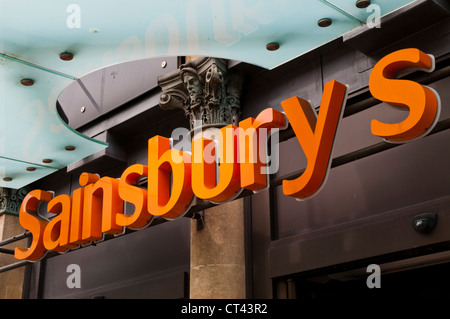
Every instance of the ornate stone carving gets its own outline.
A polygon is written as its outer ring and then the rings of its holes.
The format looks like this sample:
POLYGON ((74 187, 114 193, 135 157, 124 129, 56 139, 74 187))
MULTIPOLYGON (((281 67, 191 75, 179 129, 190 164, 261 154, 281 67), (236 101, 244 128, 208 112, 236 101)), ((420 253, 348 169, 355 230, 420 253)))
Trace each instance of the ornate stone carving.
POLYGON ((240 99, 242 91, 243 79, 239 72, 228 70, 228 64, 226 60, 215 58, 200 58, 183 65, 176 71, 163 75, 158 78, 158 85, 162 88, 162 92, 160 96, 160 106, 164 109, 183 109, 189 121, 191 131, 199 126, 222 126, 231 124, 238 125, 240 114, 240 99))
POLYGON ((20 207, 24 198, 29 191, 30 190, 26 188, 22 188, 17 190, 16 189, 2 188, 0 186, 0 214, 6 213, 15 215, 19 215, 20 207))

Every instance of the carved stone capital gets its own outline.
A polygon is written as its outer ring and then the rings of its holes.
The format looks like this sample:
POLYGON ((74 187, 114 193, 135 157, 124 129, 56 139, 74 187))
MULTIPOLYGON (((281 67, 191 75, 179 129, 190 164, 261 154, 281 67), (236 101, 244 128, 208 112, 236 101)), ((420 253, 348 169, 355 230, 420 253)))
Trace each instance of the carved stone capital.
POLYGON ((216 58, 209 58, 205 57, 196 59, 185 64, 181 65, 179 69, 167 74, 158 77, 158 84, 162 90, 159 103, 163 109, 183 109, 189 121, 191 131, 201 126, 223 126, 231 124, 238 125, 240 114, 240 99, 242 91, 243 79, 242 75, 238 72, 229 70, 227 60, 216 58))
POLYGON ((0 186, 0 215, 4 213, 16 215, 19 215, 20 207, 24 198, 29 191, 30 190, 26 188, 22 188, 17 190, 16 189, 2 188, 0 186))

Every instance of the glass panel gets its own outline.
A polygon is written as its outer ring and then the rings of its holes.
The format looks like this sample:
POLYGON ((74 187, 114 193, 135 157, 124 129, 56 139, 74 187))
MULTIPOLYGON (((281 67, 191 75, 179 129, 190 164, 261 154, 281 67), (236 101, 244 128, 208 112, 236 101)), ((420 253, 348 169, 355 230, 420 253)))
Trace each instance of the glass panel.
MULTIPOLYGON (((95 70, 110 65, 133 60, 161 56, 214 56, 246 62, 270 69, 282 64, 332 40, 362 25, 371 13, 355 7, 355 1, 333 0, 257 0, 253 1, 243 0, 174 0, 168 1, 150 0, 119 1, 112 3, 108 0, 78 0, 74 4, 56 0, 36 1, 28 0, 1 1, 0 26, 0 155, 4 160, 4 169, 11 163, 10 175, 24 162, 59 169, 107 146, 89 139, 68 128, 58 117, 55 106, 57 97, 63 89, 73 81, 95 70), (318 26, 318 21, 324 18, 331 19, 332 24, 325 28, 318 26), (35 80, 34 86, 25 86, 19 83, 24 78, 35 80), (271 42, 278 42, 279 48, 273 52, 265 48, 271 42), (72 59, 60 60, 61 52, 71 52, 72 59), (49 163, 43 163, 43 159, 51 159, 49 163)), ((371 2, 380 6, 381 14, 386 14, 413 1, 403 0, 397 1, 379 0, 371 2)), ((0 180, 0 186, 11 187, 12 183, 0 180)), ((21 187, 18 178, 9 175, 21 187)))
POLYGON ((369 7, 363 8, 365 7, 358 8, 356 5, 357 0, 352 1, 346 0, 323 0, 324 2, 328 2, 329 4, 338 8, 344 12, 354 17, 364 23, 367 23, 367 19, 373 14, 383 16, 415 1, 412 0, 371 0, 369 7))
POLYGON ((40 165, 34 163, 30 163, 22 162, 15 160, 11 160, 0 157, 0 185, 7 188, 18 189, 31 183, 43 177, 56 171, 57 169, 40 165))
MULTIPOLYGON (((251 1, 243 0, 173 0, 169 1, 151 0, 118 1, 113 4, 106 0, 79 0, 74 3, 63 2, 58 0, 34 1, 19 0, 15 1, 3 1, 0 13, 0 26, 2 42, 2 50, 22 59, 74 76, 80 77, 98 68, 113 64, 147 57, 187 55, 220 57, 242 61, 268 68, 280 65, 338 37, 363 24, 371 13, 355 7, 356 0, 284 0, 280 1, 266 0, 251 1), (71 51, 74 55, 73 61, 60 61, 59 54, 64 51, 71 51), (266 51, 266 45, 272 41, 280 44, 279 51, 266 51), (323 18, 333 19, 329 27, 321 28, 316 23, 323 18)), ((371 2, 379 6, 383 15, 393 11, 413 1, 409 0, 390 1, 386 0, 375 0, 371 2)))
POLYGON ((0 62, 0 156, 2 158, 1 167, 4 171, 4 177, 12 178, 12 181, 5 181, 1 177, 0 182, 0 187, 19 188, 45 175, 105 148, 107 144, 87 138, 65 125, 56 112, 56 101, 59 94, 71 81, 70 79, 33 67, 3 58, 0 62), (30 86, 26 86, 20 83, 24 79, 33 80, 34 84, 30 86), (39 167, 39 169, 31 172, 25 170, 29 165, 39 167))

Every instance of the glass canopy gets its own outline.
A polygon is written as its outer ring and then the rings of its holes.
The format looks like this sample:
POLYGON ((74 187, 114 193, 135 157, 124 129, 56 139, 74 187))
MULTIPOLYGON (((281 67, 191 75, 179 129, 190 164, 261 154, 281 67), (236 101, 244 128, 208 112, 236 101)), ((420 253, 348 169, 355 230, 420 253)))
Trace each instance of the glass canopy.
POLYGON ((60 119, 56 110, 56 101, 62 90, 72 82, 93 71, 110 65, 145 58, 167 56, 212 56, 241 61, 270 69, 276 67, 365 24, 369 19, 385 15, 414 1, 411 0, 371 0, 368 8, 358 8, 369 4, 366 0, 206 0, 132 0, 128 1, 92 0, 63 1, 59 0, 0 0, 0 187, 20 188, 74 162, 105 148, 106 144, 83 136, 69 127, 60 119))

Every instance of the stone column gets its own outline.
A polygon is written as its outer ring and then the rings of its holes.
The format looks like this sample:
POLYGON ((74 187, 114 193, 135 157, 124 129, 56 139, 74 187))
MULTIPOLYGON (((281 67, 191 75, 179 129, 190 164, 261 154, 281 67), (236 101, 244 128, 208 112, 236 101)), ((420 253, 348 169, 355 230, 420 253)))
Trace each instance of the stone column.
POLYGON ((241 299, 245 298, 245 266, 244 233, 244 212, 243 199, 239 199, 231 202, 208 209, 204 211, 204 221, 205 225, 203 229, 197 231, 197 222, 192 219, 191 226, 191 254, 190 277, 190 298, 195 299, 241 299))
MULTIPOLYGON (((197 220, 192 220, 191 231, 190 299, 223 299, 227 298, 238 299, 245 298, 245 261, 244 228, 244 210, 243 199, 239 199, 204 210, 204 228, 197 231, 197 220)), ((164 109, 183 109, 188 120, 191 133, 202 132, 206 129, 218 128, 231 124, 238 125, 240 113, 240 99, 243 79, 239 73, 228 70, 228 61, 221 59, 201 57, 181 66, 179 70, 162 76, 158 78, 158 83, 162 89, 160 100, 160 106, 164 109)))
MULTIPOLYGON (((25 230, 21 226, 19 222, 19 212, 22 200, 28 192, 27 188, 16 189, 0 188, 0 241, 10 238, 17 235, 23 234, 25 230)), ((6 272, 0 273, 0 299, 18 299, 22 298, 22 290, 24 278, 24 273, 25 267, 20 267, 6 272)), ((8 265, 17 262, 13 255, 0 252, 0 267, 8 265)), ((19 241, 0 247, 6 249, 13 251, 15 247, 27 248, 27 238, 19 241)))
MULTIPOLYGON (((18 299, 22 298, 22 290, 24 278, 24 273, 25 267, 21 267, 1 273, 0 274, 0 299, 18 299)), ((0 241, 23 233, 24 229, 20 225, 18 216, 4 213, 0 215, 0 241)), ((0 267, 8 265, 17 262, 13 255, 2 253, 0 253, 0 267)), ((26 239, 17 242, 0 247, 12 250, 16 247, 26 248, 26 239)))

